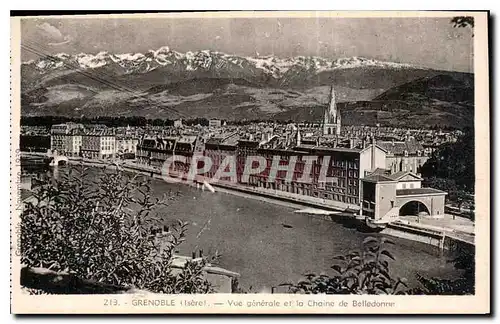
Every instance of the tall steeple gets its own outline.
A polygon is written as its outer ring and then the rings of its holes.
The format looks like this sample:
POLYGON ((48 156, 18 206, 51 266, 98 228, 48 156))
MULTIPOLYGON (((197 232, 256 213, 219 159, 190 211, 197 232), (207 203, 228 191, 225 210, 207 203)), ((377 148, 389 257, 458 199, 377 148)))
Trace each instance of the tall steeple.
POLYGON ((332 123, 336 123, 337 119, 337 113, 336 98, 334 88, 332 84, 330 91, 330 97, 329 110, 330 122, 332 123))
POLYGON ((323 134, 326 135, 340 135, 341 119, 340 114, 337 110, 336 101, 336 97, 333 84, 330 89, 330 100, 329 105, 325 111, 324 115, 323 134))
POLYGON ((301 144, 301 135, 300 130, 297 126, 296 141, 296 146, 300 146, 301 144))

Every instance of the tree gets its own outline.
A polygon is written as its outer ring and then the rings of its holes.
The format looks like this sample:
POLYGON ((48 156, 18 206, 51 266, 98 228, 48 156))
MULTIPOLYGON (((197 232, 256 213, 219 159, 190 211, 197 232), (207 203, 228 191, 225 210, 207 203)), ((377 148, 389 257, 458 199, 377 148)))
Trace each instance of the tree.
POLYGON ((451 21, 455 28, 460 28, 469 27, 473 28, 474 26, 474 17, 468 16, 458 16, 452 18, 451 21))
POLYGON ((305 279, 298 282, 297 284, 287 283, 280 285, 289 287, 289 292, 293 293, 316 294, 405 294, 406 280, 402 278, 395 279, 391 277, 389 267, 389 260, 394 260, 394 256, 384 247, 388 244, 395 244, 391 241, 384 238, 380 240, 372 237, 367 237, 363 243, 363 249, 361 252, 355 251, 351 252, 344 256, 335 256, 336 263, 330 267, 337 273, 332 276, 324 274, 317 275, 313 273, 305 274, 305 279))
POLYGON ((421 168, 421 173, 424 178, 439 178, 454 181, 458 189, 473 193, 475 182, 475 151, 474 134, 473 129, 469 128, 464 130, 464 134, 459 137, 455 143, 447 143, 438 148, 431 156, 421 168))
POLYGON ((102 172, 96 182, 89 179, 87 170, 82 167, 77 169, 72 169, 59 180, 45 179, 34 193, 35 201, 27 204, 21 215, 21 263, 29 267, 44 267, 52 270, 72 273, 82 279, 122 286, 128 286, 159 293, 207 293, 213 290, 208 281, 204 278, 202 271, 207 262, 206 258, 198 262, 188 262, 179 274, 172 271, 173 252, 184 241, 188 223, 179 221, 168 229, 167 233, 160 235, 158 229, 161 223, 154 210, 161 205, 166 205, 176 196, 170 192, 161 199, 153 198, 149 184, 137 176, 128 175, 120 171, 102 172))
MULTIPOLYGON (((451 20, 451 22, 455 28, 465 28, 470 27, 473 31, 474 27, 474 17, 468 16, 456 16, 458 17, 453 17, 451 20)), ((472 34, 472 38, 474 35, 475 34, 472 34)))
POLYGON ((425 179, 424 184, 429 187, 435 188, 447 192, 446 200, 449 202, 455 203, 457 207, 461 210, 464 204, 471 201, 470 195, 467 192, 465 185, 458 185, 454 179, 448 178, 441 178, 431 177, 425 179))

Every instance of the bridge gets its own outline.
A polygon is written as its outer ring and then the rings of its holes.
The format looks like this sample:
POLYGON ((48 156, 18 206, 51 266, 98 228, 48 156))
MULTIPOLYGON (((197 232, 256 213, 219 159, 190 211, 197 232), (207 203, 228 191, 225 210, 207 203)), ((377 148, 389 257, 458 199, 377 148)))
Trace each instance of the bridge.
POLYGON ((69 160, 67 156, 61 155, 58 154, 57 150, 53 150, 53 151, 49 149, 46 155, 50 160, 49 166, 55 166, 67 164, 69 163, 69 160))

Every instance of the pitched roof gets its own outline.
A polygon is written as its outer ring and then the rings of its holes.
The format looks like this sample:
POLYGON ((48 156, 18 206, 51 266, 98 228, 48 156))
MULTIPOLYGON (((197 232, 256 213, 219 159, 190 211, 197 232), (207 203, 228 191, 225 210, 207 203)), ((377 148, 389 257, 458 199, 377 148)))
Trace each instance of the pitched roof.
POLYGON ((398 171, 398 172, 391 174, 390 177, 395 180, 400 180, 406 176, 409 175, 414 178, 418 180, 422 180, 423 179, 419 176, 411 172, 407 171, 398 171))
POLYGON ((406 141, 402 142, 396 141, 378 141, 377 144, 378 145, 382 147, 386 150, 394 154, 399 155, 403 155, 406 150, 409 154, 415 154, 419 151, 423 151, 425 149, 424 148, 421 143, 418 142, 413 140, 414 141, 406 141))
POLYGON ((185 135, 178 139, 178 143, 183 143, 190 144, 194 143, 197 138, 196 136, 192 135, 185 135))
POLYGON ((437 189, 431 188, 414 188, 412 189, 404 189, 396 190, 396 195, 399 196, 411 195, 430 194, 448 194, 445 192, 437 189))
POLYGON ((363 181, 376 182, 393 182, 397 180, 395 180, 385 175, 379 174, 370 174, 362 179, 363 181))
POLYGON ((115 134, 113 130, 109 129, 90 129, 92 130, 87 130, 82 134, 85 136, 115 136, 115 134))
POLYGON ((338 147, 334 148, 332 147, 320 146, 307 144, 303 144, 299 146, 297 146, 297 149, 308 150, 313 150, 322 151, 333 152, 331 151, 338 152, 360 153, 361 149, 353 148, 348 148, 338 147))
POLYGON ((377 174, 384 175, 388 175, 389 171, 389 170, 382 168, 377 168, 370 173, 371 174, 377 174))

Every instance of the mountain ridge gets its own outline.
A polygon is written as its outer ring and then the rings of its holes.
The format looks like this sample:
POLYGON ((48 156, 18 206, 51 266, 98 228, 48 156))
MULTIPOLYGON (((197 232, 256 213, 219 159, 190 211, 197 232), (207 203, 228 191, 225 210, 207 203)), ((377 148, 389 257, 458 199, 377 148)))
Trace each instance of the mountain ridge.
MULTIPOLYGON (((362 66, 372 66, 402 68, 427 68, 410 64, 385 61, 356 56, 331 59, 318 56, 298 56, 283 58, 274 55, 258 56, 245 56, 229 54, 217 51, 203 50, 194 52, 190 51, 183 53, 172 50, 167 46, 163 46, 156 50, 150 50, 145 53, 128 53, 118 54, 102 51, 95 54, 88 53, 70 54, 62 53, 47 55, 47 59, 40 58, 20 63, 24 65, 35 65, 41 70, 51 68, 55 69, 63 66, 62 61, 71 61, 79 64, 79 68, 97 68, 114 62, 125 68, 133 68, 135 63, 142 63, 149 64, 150 69, 160 66, 170 65, 178 61, 185 60, 187 70, 192 70, 212 64, 221 63, 213 61, 223 58, 234 64, 241 65, 245 60, 256 67, 266 71, 270 74, 283 73, 293 66, 298 65, 313 67, 317 68, 320 72, 324 69, 333 69, 350 68, 362 66)), ((138 72, 132 69, 128 72, 138 72)))
MULTIPOLYGON (((427 69, 406 64, 380 61, 358 57, 334 59, 299 56, 292 58, 280 58, 269 56, 255 58, 241 57, 213 51, 202 51, 181 53, 164 47, 144 53, 112 54, 105 52, 90 55, 82 53, 73 55, 59 54, 24 63, 21 67, 22 115, 108 116, 142 116, 150 118, 175 118, 180 116, 203 117, 230 119, 251 119, 257 116, 268 119, 294 119, 312 121, 320 117, 316 116, 328 102, 329 87, 333 85, 336 90, 338 103, 346 107, 344 120, 349 123, 366 123, 377 119, 392 125, 391 115, 398 119, 397 123, 414 123, 411 118, 421 113, 416 107, 421 104, 431 116, 437 116, 437 121, 446 122, 441 116, 447 116, 452 123, 460 126, 466 118, 462 111, 457 110, 457 116, 449 116, 452 106, 467 109, 473 102, 473 74, 427 69), (374 111, 378 111, 374 120, 374 111)), ((433 118, 423 118, 428 122, 433 122, 433 118)))

